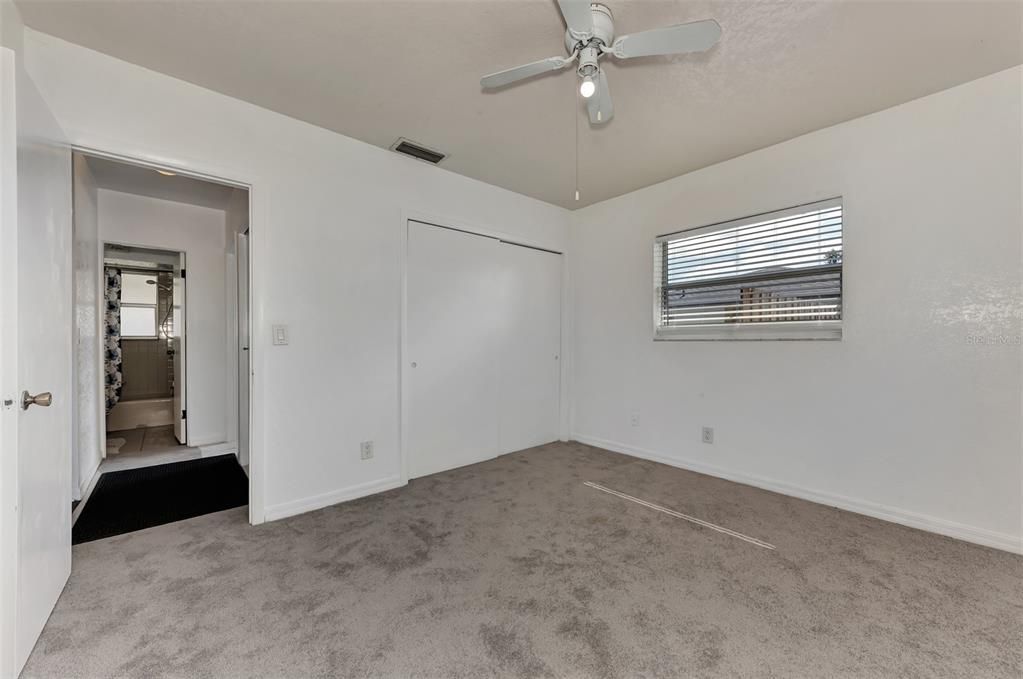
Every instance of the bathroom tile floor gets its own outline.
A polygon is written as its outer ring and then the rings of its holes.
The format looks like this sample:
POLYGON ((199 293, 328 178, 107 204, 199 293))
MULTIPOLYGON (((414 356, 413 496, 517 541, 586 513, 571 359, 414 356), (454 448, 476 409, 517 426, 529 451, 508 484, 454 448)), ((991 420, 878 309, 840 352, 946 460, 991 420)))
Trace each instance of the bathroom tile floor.
POLYGON ((107 432, 107 456, 101 465, 100 472, 106 472, 198 458, 201 457, 199 449, 180 445, 174 436, 173 425, 154 427, 143 427, 127 430, 107 432))

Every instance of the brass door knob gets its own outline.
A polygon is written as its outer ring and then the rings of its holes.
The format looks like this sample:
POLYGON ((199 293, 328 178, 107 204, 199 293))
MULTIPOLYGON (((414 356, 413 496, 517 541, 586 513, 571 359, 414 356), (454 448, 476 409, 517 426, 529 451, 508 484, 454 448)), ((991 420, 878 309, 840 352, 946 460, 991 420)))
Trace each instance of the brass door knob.
POLYGON ((27 410, 30 405, 36 405, 46 407, 50 406, 52 402, 52 394, 49 392, 43 392, 34 396, 30 395, 28 391, 24 391, 22 395, 22 409, 27 410))

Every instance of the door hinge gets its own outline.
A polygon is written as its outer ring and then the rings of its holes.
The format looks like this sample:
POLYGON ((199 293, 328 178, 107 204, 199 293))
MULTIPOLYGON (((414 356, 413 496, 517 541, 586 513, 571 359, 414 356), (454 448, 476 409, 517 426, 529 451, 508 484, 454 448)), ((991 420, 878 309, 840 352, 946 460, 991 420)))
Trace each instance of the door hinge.
POLYGON ((180 277, 183 279, 187 278, 186 277, 186 271, 183 267, 180 272, 180 277))
POLYGON ((183 409, 181 412, 181 419, 187 419, 186 414, 187 411, 183 409))

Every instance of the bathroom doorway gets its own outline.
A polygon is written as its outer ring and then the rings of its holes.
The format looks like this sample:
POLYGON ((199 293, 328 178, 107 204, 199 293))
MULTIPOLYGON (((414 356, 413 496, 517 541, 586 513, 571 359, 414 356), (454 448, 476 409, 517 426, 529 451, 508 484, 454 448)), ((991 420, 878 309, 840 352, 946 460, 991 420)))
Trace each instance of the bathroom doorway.
POLYGON ((103 324, 105 367, 105 401, 106 413, 105 470, 198 458, 198 450, 187 446, 187 398, 184 381, 186 356, 185 331, 185 254, 181 252, 110 243, 104 243, 104 312, 103 324))

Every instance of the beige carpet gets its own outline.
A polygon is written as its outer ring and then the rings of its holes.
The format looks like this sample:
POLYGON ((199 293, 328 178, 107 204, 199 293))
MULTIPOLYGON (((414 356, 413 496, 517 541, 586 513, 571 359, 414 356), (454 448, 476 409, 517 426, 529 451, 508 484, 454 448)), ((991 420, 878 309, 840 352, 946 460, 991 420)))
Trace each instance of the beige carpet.
POLYGON ((1023 639, 1023 558, 708 477, 575 444, 553 444, 412 482, 407 488, 257 527, 247 526, 245 509, 233 510, 75 547, 72 578, 24 672, 25 677, 591 677, 1020 677, 1023 639), (586 480, 713 522, 776 545, 772 551, 582 485, 586 480))

